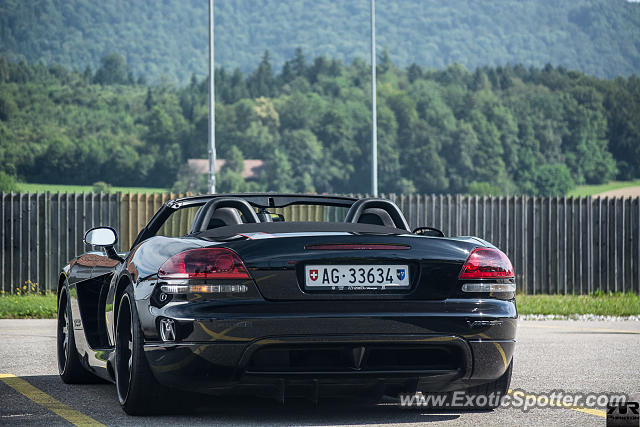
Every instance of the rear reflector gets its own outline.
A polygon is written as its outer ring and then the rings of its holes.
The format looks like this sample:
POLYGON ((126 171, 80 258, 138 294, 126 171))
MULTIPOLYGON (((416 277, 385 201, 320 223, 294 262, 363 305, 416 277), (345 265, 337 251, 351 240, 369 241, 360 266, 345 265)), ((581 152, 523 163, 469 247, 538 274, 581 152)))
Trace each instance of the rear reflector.
POLYGON ((243 293, 247 292, 248 288, 246 285, 161 285, 161 291, 168 294, 212 293, 243 293))
POLYGON ((467 280, 470 279, 505 279, 514 278, 514 273, 512 265, 507 256, 502 252, 496 249, 490 248, 477 248, 471 252, 461 271, 459 278, 467 280))
POLYGON ((465 283, 462 287, 462 291, 467 292, 497 293, 500 292, 516 292, 516 285, 513 283, 465 283))
POLYGON ((305 249, 310 250, 409 250, 412 248, 408 245, 392 244, 318 244, 316 245, 309 245, 305 246, 305 249))
POLYGON ((196 249, 191 249, 177 254, 165 261, 158 271, 158 277, 161 279, 249 279, 250 277, 242 261, 237 254, 226 248, 200 248, 196 249))

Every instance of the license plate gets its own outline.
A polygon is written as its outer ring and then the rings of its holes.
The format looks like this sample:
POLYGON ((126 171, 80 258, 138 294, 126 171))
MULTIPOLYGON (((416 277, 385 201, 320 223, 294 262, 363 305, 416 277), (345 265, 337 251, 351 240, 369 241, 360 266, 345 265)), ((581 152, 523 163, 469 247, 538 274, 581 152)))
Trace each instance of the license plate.
POLYGON ((410 284, 409 271, 408 265, 307 265, 305 268, 305 283, 306 289, 315 290, 383 290, 389 288, 408 288, 410 284))

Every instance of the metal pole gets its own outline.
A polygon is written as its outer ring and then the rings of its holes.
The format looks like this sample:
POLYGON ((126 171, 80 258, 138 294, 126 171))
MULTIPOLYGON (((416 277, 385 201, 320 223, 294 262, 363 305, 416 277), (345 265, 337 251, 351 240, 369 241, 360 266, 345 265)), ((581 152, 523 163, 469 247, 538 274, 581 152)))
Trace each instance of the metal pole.
POLYGON ((377 118, 376 111, 377 107, 376 100, 376 53, 375 30, 375 0, 371 0, 371 53, 372 75, 371 87, 372 105, 372 159, 371 192, 373 197, 378 197, 378 192, 377 149, 377 118))
POLYGON ((216 186, 215 171, 216 152, 215 145, 215 107, 214 64, 214 0, 209 0, 209 125, 208 129, 209 147, 209 192, 214 195, 216 186))

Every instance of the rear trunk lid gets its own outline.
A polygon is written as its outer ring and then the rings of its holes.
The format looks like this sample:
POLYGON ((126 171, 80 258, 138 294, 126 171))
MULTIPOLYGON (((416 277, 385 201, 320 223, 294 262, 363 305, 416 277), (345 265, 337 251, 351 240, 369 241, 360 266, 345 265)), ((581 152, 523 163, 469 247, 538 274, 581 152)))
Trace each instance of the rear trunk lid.
MULTIPOLYGON (((242 234, 237 233, 230 227, 201 237, 222 243, 240 255, 264 298, 276 301, 306 300, 381 299, 439 300, 456 294, 458 278, 462 266, 473 249, 482 245, 480 241, 470 238, 441 238, 412 235, 403 230, 385 227, 357 224, 314 224, 302 228, 299 223, 270 224, 267 233, 258 223, 252 228, 243 227, 242 234), (334 286, 330 283, 323 287, 311 286, 312 277, 322 281, 323 267, 339 266, 329 270, 349 277, 349 269, 354 268, 357 275, 359 268, 372 269, 373 273, 396 276, 393 281, 400 283, 400 277, 406 275, 405 286, 334 286)), ((347 280, 343 277, 340 284, 347 280)))

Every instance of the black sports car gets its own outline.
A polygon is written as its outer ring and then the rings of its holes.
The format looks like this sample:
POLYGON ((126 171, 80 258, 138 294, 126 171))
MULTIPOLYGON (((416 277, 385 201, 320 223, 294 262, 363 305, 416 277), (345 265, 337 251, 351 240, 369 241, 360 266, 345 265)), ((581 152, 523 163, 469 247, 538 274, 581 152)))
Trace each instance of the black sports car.
MULTIPOLYGON (((369 396, 375 398, 403 393, 463 391, 485 395, 506 393, 510 381, 516 329, 515 278, 510 260, 490 243, 474 237, 447 237, 431 227, 411 231, 399 208, 389 200, 276 194, 244 194, 189 197, 165 203, 140 232, 128 253, 116 253, 116 231, 104 226, 87 231, 84 242, 102 250, 85 253, 64 266, 58 285, 58 359, 60 376, 67 383, 89 382, 97 377, 115 382, 120 403, 127 414, 152 413, 174 389, 203 393, 248 393, 278 397, 369 396)), ((495 407, 495 400, 479 406, 495 407)))

